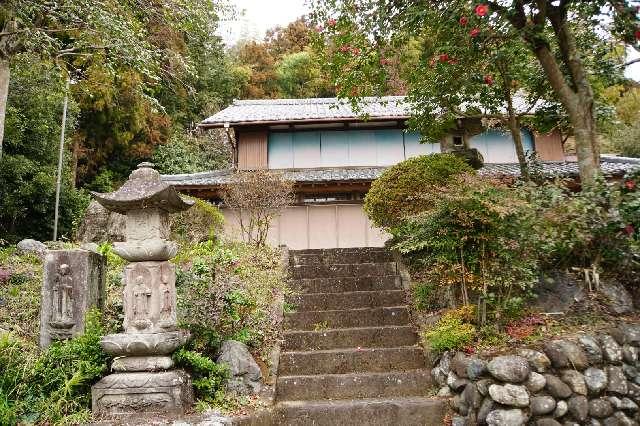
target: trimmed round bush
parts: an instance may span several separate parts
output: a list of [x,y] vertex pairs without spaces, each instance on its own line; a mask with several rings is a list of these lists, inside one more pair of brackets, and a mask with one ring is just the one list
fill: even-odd
[[452,182],[452,178],[463,173],[474,173],[473,169],[462,159],[452,154],[432,154],[415,157],[399,163],[391,167],[373,182],[370,190],[365,199],[364,208],[369,217],[376,226],[387,228],[391,228],[399,224],[406,217],[427,210],[431,204],[432,196]]

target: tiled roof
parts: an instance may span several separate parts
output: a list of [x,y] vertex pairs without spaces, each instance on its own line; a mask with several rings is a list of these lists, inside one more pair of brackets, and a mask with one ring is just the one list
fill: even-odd
[[331,98],[283,99],[234,100],[233,104],[203,121],[200,126],[207,127],[222,127],[226,122],[230,125],[261,123],[265,124],[283,122],[337,120],[354,120],[365,114],[371,119],[406,119],[409,115],[409,107],[402,96],[375,97],[363,98],[360,105],[361,111],[354,111],[348,101]]
[[[371,167],[369,168],[343,168],[309,169],[287,170],[283,171],[286,177],[299,183],[332,182],[353,182],[370,181],[379,177],[386,168],[382,167]],[[229,182],[233,172],[229,169],[209,172],[175,175],[164,175],[163,180],[176,186],[181,187],[215,186],[224,184]],[[633,169],[640,167],[640,159],[625,159],[621,157],[602,157],[601,167],[605,175],[610,177],[621,176]],[[544,162],[543,167],[543,173],[550,177],[574,177],[579,175],[577,162]],[[483,175],[497,175],[518,176],[520,172],[518,163],[511,163],[507,164],[486,164],[478,172]]]
[[[363,116],[367,116],[369,120],[402,120],[408,118],[411,114],[411,104],[405,100],[405,96],[386,96],[384,97],[363,97],[358,104],[359,111],[354,111],[350,104],[347,100],[334,98],[276,99],[242,100],[234,100],[231,105],[203,121],[200,126],[207,127],[222,127],[226,125],[233,126],[259,124],[269,124],[322,121],[361,121]],[[543,102],[539,101],[532,108],[524,94],[517,94],[514,98],[514,106],[518,112],[527,113],[535,111]],[[464,104],[459,107],[464,110],[471,107],[482,110],[479,105]],[[499,113],[507,113],[502,109]]]

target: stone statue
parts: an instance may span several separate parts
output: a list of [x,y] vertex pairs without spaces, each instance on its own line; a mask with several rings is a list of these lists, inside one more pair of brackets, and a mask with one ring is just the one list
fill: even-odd
[[99,254],[83,250],[54,250],[47,252],[45,256],[41,311],[40,340],[41,347],[46,347],[54,340],[65,340],[84,331],[84,318],[87,310],[93,306],[102,308],[104,300],[105,282],[105,259]]
[[100,414],[155,413],[181,413],[192,404],[193,393],[189,376],[182,370],[173,370],[172,352],[187,341],[188,333],[177,328],[175,277],[175,267],[167,261],[177,253],[177,244],[169,240],[169,214],[188,209],[194,203],[182,199],[172,186],[162,182],[159,174],[150,163],[142,163],[130,176],[127,182],[117,191],[106,194],[92,193],[97,201],[108,210],[126,215],[126,242],[114,243],[114,250],[118,255],[131,262],[125,267],[123,300],[124,308],[124,333],[105,336],[101,342],[103,349],[116,357],[111,368],[116,372],[102,379],[92,389],[93,410]]

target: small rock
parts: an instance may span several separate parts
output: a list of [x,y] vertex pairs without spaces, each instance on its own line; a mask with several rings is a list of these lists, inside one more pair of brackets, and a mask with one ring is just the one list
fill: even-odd
[[459,378],[468,378],[467,373],[467,366],[471,358],[462,352],[457,352],[453,357],[450,363],[450,370],[454,372]]
[[640,399],[640,386],[634,383],[630,382],[627,383],[628,391],[628,396],[634,399],[637,403]]
[[490,361],[487,366],[489,373],[498,380],[515,383],[520,383],[526,380],[530,371],[527,360],[518,356],[499,356]]
[[226,364],[229,368],[230,378],[227,382],[227,389],[232,393],[243,395],[255,394],[260,391],[262,375],[259,367],[250,353],[246,345],[240,342],[232,340],[227,340],[222,345],[216,362]]
[[625,395],[628,393],[628,389],[626,377],[621,367],[615,366],[609,366],[605,368],[608,377],[607,392],[608,392],[620,395]]
[[626,377],[630,380],[637,378],[640,374],[638,371],[638,369],[631,365],[624,363],[623,362],[622,369]]
[[639,351],[637,347],[629,345],[630,344],[625,344],[622,348],[622,353],[624,361],[630,364],[634,364],[637,363],[638,359],[638,355]]
[[453,356],[453,352],[447,351],[441,357],[436,367],[432,369],[431,373],[433,378],[439,386],[445,386],[446,382],[450,368],[450,363]]
[[597,395],[603,391],[607,387],[608,381],[606,372],[600,369],[593,367],[589,367],[591,368],[586,369],[584,373],[585,383],[587,387],[589,395]]
[[476,384],[476,386],[481,395],[486,396],[488,393],[488,389],[491,384],[494,382],[490,379],[481,379],[483,380],[479,380]]
[[485,423],[487,417],[490,412],[494,409],[495,405],[494,401],[490,397],[486,396],[483,400],[477,413],[477,421],[481,424]]
[[89,251],[100,254],[99,247],[97,243],[87,242],[89,243],[84,243],[79,247],[84,250]]
[[547,396],[535,396],[530,398],[530,404],[531,414],[537,416],[548,414],[555,410],[556,406],[556,402],[553,397]]
[[544,347],[544,351],[550,360],[552,364],[555,368],[565,368],[569,367],[569,359],[567,355],[564,351],[558,340],[554,340],[546,343]]
[[561,400],[557,402],[553,415],[554,418],[558,418],[564,416],[568,411],[568,405],[566,401],[562,400]]
[[470,408],[476,409],[480,406],[482,399],[482,395],[478,391],[474,383],[469,383],[464,389],[463,394],[462,392],[462,397]]
[[523,426],[527,420],[525,415],[522,410],[518,409],[510,409],[508,410],[501,409],[492,411],[488,414],[486,419],[486,423],[491,426]]
[[600,341],[602,348],[603,356],[604,360],[612,363],[617,364],[622,361],[622,351],[620,346],[611,335],[603,335],[600,337]]
[[465,417],[457,416],[452,417],[451,426],[466,426],[467,423]]
[[545,352],[551,361],[552,365],[556,368],[572,368],[582,370],[588,366],[588,361],[586,356],[581,347],[574,343],[566,340],[556,340],[547,343],[544,348]]
[[567,398],[571,396],[572,392],[571,388],[557,377],[553,375],[549,374],[545,374],[544,376],[547,382],[545,387],[550,394],[556,398],[563,399]]
[[449,371],[446,378],[446,384],[451,387],[453,387],[455,382],[460,379],[458,377],[453,371]]
[[575,370],[562,370],[561,380],[568,384],[572,391],[577,394],[582,395],[587,395],[587,388],[584,377],[581,373]]
[[612,313],[620,315],[629,313],[633,311],[633,298],[622,284],[614,280],[607,280],[605,281],[601,281],[599,289],[600,293],[605,296],[607,306]]
[[559,422],[552,418],[539,418],[538,420],[537,418],[535,425],[538,426],[562,426]]
[[452,389],[451,390],[457,393],[461,392],[470,382],[466,379],[457,379],[452,383],[448,386]]
[[26,254],[31,253],[35,254],[39,256],[43,256],[47,250],[46,245],[39,241],[32,239],[24,239],[17,243],[17,252],[20,254]]
[[587,335],[581,335],[578,339],[579,344],[581,345],[590,364],[600,364],[602,361],[602,351],[597,341],[594,337]]
[[449,386],[443,386],[438,392],[436,396],[439,397],[447,398],[452,396],[453,394]]
[[635,426],[638,424],[637,423],[627,417],[625,413],[618,411],[613,416],[617,422],[616,423],[612,423],[612,425],[623,426]]
[[469,412],[470,408],[469,406],[461,395],[455,395],[451,401],[451,404],[457,412],[463,416],[466,416]]
[[499,404],[518,407],[527,407],[530,401],[528,392],[524,386],[523,386],[508,383],[504,385],[500,385],[494,384],[489,387],[489,393],[492,399]]
[[621,403],[619,407],[617,408],[624,410],[634,411],[638,411],[639,407],[638,406],[635,402],[630,399],[626,397],[625,397],[621,399]]
[[619,327],[624,334],[625,338],[625,343],[629,344],[633,346],[640,346],[640,325],[636,324],[624,324]]
[[609,416],[613,413],[613,409],[612,405],[607,398],[597,398],[589,401],[589,415],[596,418],[605,418]]
[[471,358],[467,366],[466,371],[467,377],[471,380],[476,380],[486,374],[487,370],[487,362],[481,359],[475,357]]
[[551,365],[551,361],[549,359],[544,353],[530,349],[519,349],[516,354],[526,359],[531,367],[532,370],[538,373],[542,373],[546,372]]
[[531,372],[529,377],[525,383],[525,387],[532,393],[536,393],[544,388],[546,384],[546,380],[543,375],[536,372]]
[[577,421],[582,423],[587,419],[589,412],[589,403],[586,397],[580,395],[571,397],[567,402],[569,412],[573,418]]
[[564,352],[568,359],[569,364],[568,367],[578,370],[584,370],[589,364],[588,360],[585,353],[579,345],[571,341],[565,340],[559,340],[558,343]]

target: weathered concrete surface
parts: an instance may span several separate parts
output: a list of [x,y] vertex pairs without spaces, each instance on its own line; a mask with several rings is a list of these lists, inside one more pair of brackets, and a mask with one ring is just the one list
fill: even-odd
[[52,250],[45,255],[43,283],[41,292],[42,298],[41,306],[40,337],[40,347],[48,347],[52,341],[67,339],[83,332],[85,315],[91,307],[103,308],[105,296],[106,263],[104,258],[99,254],[83,250]]
[[297,312],[285,314],[284,339],[280,356],[277,383],[277,403],[270,418],[262,417],[255,422],[248,420],[236,424],[282,425],[442,425],[445,408],[443,401],[426,397],[432,382],[423,351],[417,344],[417,336],[410,323],[400,274],[391,254],[383,249],[346,249],[290,251],[290,262],[294,285],[300,292],[292,301]]

